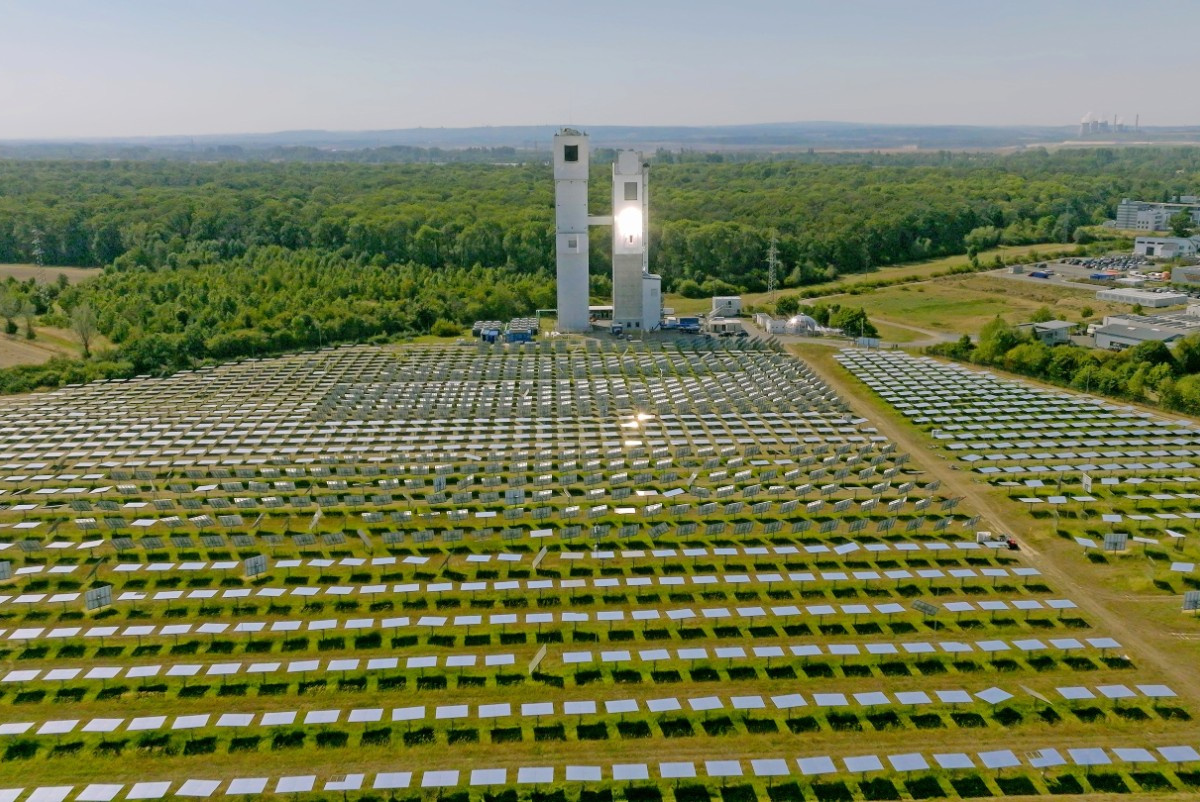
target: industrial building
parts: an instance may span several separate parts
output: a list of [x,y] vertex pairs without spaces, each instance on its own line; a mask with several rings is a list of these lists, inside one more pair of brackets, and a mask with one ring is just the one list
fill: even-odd
[[754,315],[754,321],[757,326],[769,334],[785,334],[786,330],[787,320],[780,318],[776,318],[765,312],[759,312]]
[[1115,228],[1130,230],[1165,231],[1170,228],[1169,219],[1179,211],[1185,209],[1190,211],[1194,223],[1200,224],[1200,203],[1194,202],[1193,196],[1182,196],[1177,202],[1167,203],[1153,203],[1124,199],[1117,205],[1115,224]]
[[1187,335],[1178,331],[1134,324],[1115,323],[1099,326],[1094,333],[1096,347],[1108,350],[1120,350],[1152,341],[1159,341],[1169,345]]
[[1158,237],[1140,236],[1135,239],[1133,255],[1162,259],[1189,258],[1194,257],[1200,249],[1200,237],[1183,238],[1179,237]]
[[1096,347],[1111,350],[1120,350],[1150,341],[1164,342],[1169,345],[1191,334],[1200,333],[1200,304],[1183,310],[1150,315],[1114,315],[1105,317],[1102,325],[1093,329]]
[[554,136],[553,171],[555,184],[558,332],[582,332],[590,330],[589,301],[589,226],[612,225],[612,267],[613,301],[611,323],[614,330],[653,330],[659,327],[661,319],[661,278],[648,270],[648,165],[636,151],[620,151],[613,165],[612,215],[594,216],[588,214],[588,185],[590,148],[587,134],[565,127]]
[[712,303],[711,316],[717,316],[734,317],[742,315],[742,300],[740,296],[713,296]]
[[740,320],[733,318],[713,317],[709,317],[704,320],[703,329],[706,333],[722,336],[727,336],[739,333],[744,333],[744,328]]
[[1115,289],[1106,289],[1098,291],[1096,296],[1098,300],[1135,305],[1150,308],[1161,308],[1188,303],[1189,296],[1183,293],[1168,292],[1131,288],[1117,288]]

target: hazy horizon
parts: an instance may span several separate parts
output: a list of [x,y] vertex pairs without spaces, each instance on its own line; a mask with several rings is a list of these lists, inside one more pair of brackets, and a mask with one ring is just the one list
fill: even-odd
[[[570,7],[542,0],[510,5],[453,0],[434,5],[363,0],[334,7],[314,2],[212,0],[193,6],[124,0],[109,2],[11,0],[0,6],[0,68],[10,79],[0,84],[0,140],[83,139],[258,134],[294,131],[369,131],[521,125],[708,126],[827,121],[882,125],[1067,126],[1089,113],[1154,127],[1200,124],[1194,105],[1181,101],[1181,84],[1169,76],[1186,76],[1195,61],[1184,47],[1147,53],[1132,35],[1127,4],[1070,0],[1048,4],[1023,0],[984,6],[929,0],[837,4],[756,0],[736,6],[700,0],[684,8],[616,0],[601,7]],[[1200,5],[1182,0],[1154,0],[1137,6],[1137,20],[1163,19],[1182,31],[1200,26]]]

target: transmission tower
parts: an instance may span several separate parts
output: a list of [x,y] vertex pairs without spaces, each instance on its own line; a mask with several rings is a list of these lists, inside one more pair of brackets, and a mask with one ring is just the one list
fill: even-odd
[[771,303],[774,304],[776,300],[777,284],[778,258],[777,233],[773,230],[771,235],[771,239],[768,254],[768,292],[770,296]]
[[41,243],[41,230],[35,227],[31,230],[32,238],[32,250],[37,266],[42,268],[43,264],[43,251]]
[[35,227],[31,229],[32,241],[32,252],[34,256],[37,267],[35,274],[37,283],[41,283],[45,281],[44,270],[44,253],[41,240],[42,234],[39,228]]

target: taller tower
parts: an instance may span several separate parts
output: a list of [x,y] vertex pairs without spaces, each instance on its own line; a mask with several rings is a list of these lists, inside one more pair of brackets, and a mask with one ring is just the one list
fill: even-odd
[[589,166],[589,147],[587,135],[571,128],[565,128],[554,135],[553,156],[553,173],[555,184],[556,226],[557,304],[558,332],[586,332],[590,329],[588,304],[589,298],[588,190]]

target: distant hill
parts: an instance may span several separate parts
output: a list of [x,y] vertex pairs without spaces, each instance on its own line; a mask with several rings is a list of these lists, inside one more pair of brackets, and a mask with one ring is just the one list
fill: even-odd
[[[304,130],[256,134],[106,138],[71,140],[0,140],[0,158],[148,158],[409,161],[437,159],[492,161],[514,158],[531,159],[546,151],[557,125],[454,128],[417,128],[370,131],[338,131]],[[717,126],[576,126],[591,134],[594,147],[635,147],[646,150],[740,151],[867,150],[993,150],[1064,144],[1107,144],[1200,143],[1200,127],[1142,128],[1137,132],[1105,135],[1103,140],[1078,140],[1076,126],[917,126],[831,122],[800,122]]]

